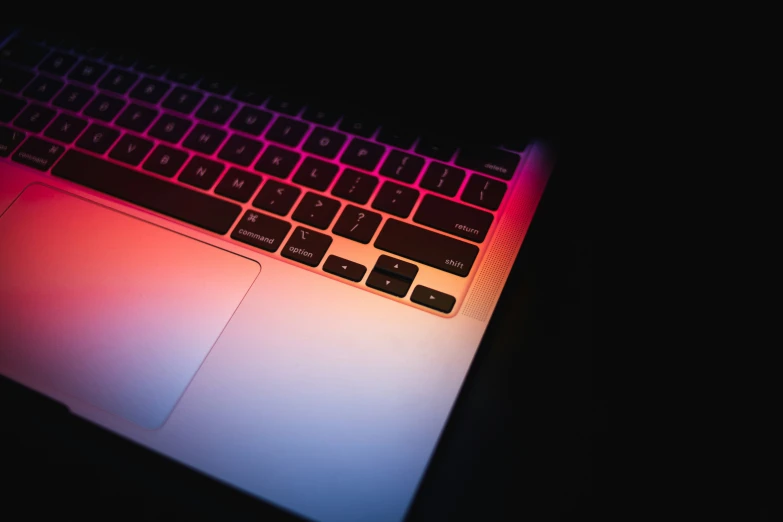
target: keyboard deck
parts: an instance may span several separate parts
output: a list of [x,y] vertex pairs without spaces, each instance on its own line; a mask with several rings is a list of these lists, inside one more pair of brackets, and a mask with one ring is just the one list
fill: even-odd
[[361,117],[345,116],[195,74],[97,49],[17,35],[0,46],[0,156],[200,228],[316,272],[444,316],[456,312],[504,205],[509,184],[522,158],[523,148],[459,149],[448,144],[377,125]]

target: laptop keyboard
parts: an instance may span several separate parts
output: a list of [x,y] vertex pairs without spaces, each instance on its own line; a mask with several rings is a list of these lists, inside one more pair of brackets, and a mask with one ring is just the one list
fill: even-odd
[[[509,183],[522,157],[515,151],[500,149],[458,149],[437,140],[382,126],[366,119],[344,116],[208,78],[92,48],[77,48],[57,42],[33,41],[19,37],[0,47],[0,156],[229,238],[250,247],[321,271],[402,299],[448,315],[457,299],[443,290],[415,284],[420,263],[460,278],[468,277],[503,203]],[[335,237],[346,238],[362,248],[376,249],[377,260],[372,268],[329,252]]]

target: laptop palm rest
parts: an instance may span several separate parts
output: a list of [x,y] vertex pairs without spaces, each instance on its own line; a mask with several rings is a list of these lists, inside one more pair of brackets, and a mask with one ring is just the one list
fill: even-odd
[[30,185],[0,218],[0,373],[38,391],[53,391],[65,404],[76,399],[123,417],[149,430],[162,426],[260,271],[256,262],[41,184]]

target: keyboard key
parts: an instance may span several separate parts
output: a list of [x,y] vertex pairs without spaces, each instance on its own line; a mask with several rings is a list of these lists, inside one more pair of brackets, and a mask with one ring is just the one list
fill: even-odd
[[415,134],[387,127],[382,127],[378,135],[377,140],[382,143],[403,149],[409,149],[415,141],[417,136]]
[[325,126],[333,126],[338,120],[340,115],[335,112],[326,111],[313,107],[307,107],[302,117],[305,120]]
[[49,169],[65,151],[65,147],[36,137],[29,137],[14,154],[12,158],[15,161],[38,170],[45,171]]
[[190,71],[182,70],[171,70],[166,74],[166,78],[174,82],[185,85],[191,86],[195,84],[200,78],[200,76]]
[[456,147],[442,140],[430,138],[425,136],[418,143],[415,149],[416,152],[434,159],[447,162],[450,161],[456,151]]
[[213,154],[226,137],[227,132],[202,124],[198,124],[189,134],[183,143],[184,147],[209,155]]
[[92,97],[94,93],[92,90],[73,85],[66,85],[64,89],[58,94],[53,103],[55,106],[75,112],[79,112],[87,103]]
[[201,106],[197,112],[195,117],[217,124],[222,124],[226,122],[233,113],[237,106],[235,102],[228,101],[218,97],[210,96]]
[[423,158],[397,150],[392,150],[387,157],[380,169],[380,173],[385,176],[407,183],[411,183],[415,182],[424,165],[425,160]]
[[287,215],[300,195],[301,191],[299,188],[272,180],[268,180],[264,185],[253,203],[253,206],[283,216]]
[[118,139],[120,134],[117,130],[108,128],[97,124],[91,124],[88,128],[76,142],[76,146],[98,154],[102,154],[106,152],[113,143]]
[[250,199],[261,182],[261,177],[237,168],[231,167],[228,172],[224,175],[221,181],[215,189],[215,193],[244,203]]
[[191,121],[189,120],[168,114],[163,114],[157,121],[148,133],[151,136],[170,143],[178,143],[185,134],[191,125]]
[[30,72],[2,63],[0,63],[0,89],[3,90],[14,93],[18,93],[34,78],[34,74]]
[[25,101],[2,93],[0,93],[0,122],[9,122],[15,118],[21,111],[25,107],[26,103]]
[[33,43],[18,38],[11,41],[0,50],[0,59],[7,60],[24,66],[33,67],[39,63],[48,53],[47,49]]
[[219,234],[226,234],[242,209],[236,204],[189,189],[183,186],[142,173],[75,150],[69,150],[52,170],[53,174],[129,202]]
[[366,272],[366,267],[360,264],[331,254],[324,263],[323,268],[324,271],[355,282],[360,282]]
[[239,86],[234,91],[231,96],[234,99],[249,104],[258,106],[264,102],[268,96],[266,94],[255,89]]
[[233,129],[242,131],[259,137],[271,120],[273,115],[265,111],[248,107],[243,107],[231,122],[230,127]]
[[266,107],[270,110],[289,115],[295,116],[300,112],[303,107],[303,104],[290,100],[277,97],[272,97],[267,103]]
[[23,132],[19,131],[4,126],[0,126],[0,157],[8,157],[24,139],[27,135]]
[[446,314],[450,313],[454,306],[456,299],[452,296],[418,284],[414,289],[411,295],[411,301],[418,304],[428,307]]
[[212,93],[220,95],[225,95],[229,93],[233,87],[232,84],[217,78],[205,78],[200,81],[198,86],[203,89]]
[[134,131],[140,133],[144,132],[158,115],[156,110],[148,108],[132,103],[125,110],[117,119],[115,123],[117,125]]
[[34,79],[25,90],[23,95],[31,99],[43,102],[47,102],[62,88],[64,84],[62,81],[47,77],[47,76],[40,75]]
[[351,205],[347,205],[334,227],[332,231],[336,234],[364,244],[368,244],[380,224],[382,218],[380,214],[358,207]]
[[259,142],[239,135],[232,135],[222,148],[218,155],[219,158],[244,166],[249,166],[253,161],[261,150],[263,145]]
[[406,218],[414,207],[419,195],[418,190],[391,182],[385,182],[372,203],[372,207],[399,217]]
[[321,127],[315,127],[303,146],[303,150],[330,159],[334,159],[346,140],[346,136],[341,133],[325,129]]
[[456,164],[465,168],[487,174],[507,180],[510,180],[519,163],[520,159],[519,155],[510,152],[497,149],[468,147],[461,149],[456,160]]
[[339,129],[359,136],[368,138],[372,136],[377,128],[377,124],[364,118],[358,117],[347,116],[340,122]]
[[184,164],[188,157],[186,152],[163,145],[158,145],[143,164],[144,169],[170,178],[174,176]]
[[375,248],[422,263],[465,278],[469,274],[479,250],[477,246],[423,228],[390,218],[384,224],[374,244]]
[[68,75],[69,79],[89,85],[94,85],[102,75],[106,72],[107,68],[106,66],[91,60],[82,60],[72,69]]
[[378,164],[385,151],[384,147],[355,137],[348,146],[340,158],[340,162],[368,171],[373,171]]
[[231,235],[232,239],[234,239],[269,252],[276,252],[291,228],[291,224],[287,222],[266,215],[251,211],[247,211],[235,228]]
[[101,81],[98,87],[118,94],[125,94],[136,81],[139,76],[134,73],[120,69],[112,69]]
[[374,270],[376,270],[401,279],[413,281],[418,272],[419,268],[417,265],[410,263],[385,255],[381,255],[377,261]]
[[310,127],[305,123],[301,122],[284,117],[279,117],[266,134],[266,139],[293,147],[297,146],[307,132]]
[[124,134],[109,154],[109,157],[133,166],[139,165],[153,147],[153,142],[128,134]]
[[224,170],[224,165],[220,163],[198,156],[194,156],[187,165],[180,175],[178,179],[183,182],[197,187],[206,190],[211,188]]
[[39,65],[38,69],[52,74],[62,76],[66,74],[76,62],[77,58],[71,55],[59,52],[53,52]]
[[36,104],[29,104],[16,119],[14,123],[17,127],[34,132],[41,132],[46,126],[56,115],[56,111]]
[[299,262],[312,267],[317,266],[320,262],[331,244],[332,240],[330,236],[323,234],[301,227],[297,227],[281,252],[282,256]]
[[415,222],[479,243],[485,239],[493,220],[493,214],[429,194],[427,193],[413,218]]
[[132,98],[152,104],[158,103],[171,86],[166,82],[145,77],[141,79],[131,91],[129,95]]
[[473,173],[462,194],[461,199],[466,202],[492,210],[497,210],[507,189],[506,183],[490,178]]
[[328,228],[340,207],[340,203],[336,200],[331,199],[308,191],[302,199],[291,217],[297,221],[304,223],[323,230]]
[[164,108],[170,109],[187,115],[191,113],[203,98],[203,95],[197,92],[181,87],[175,87],[162,103]]
[[269,174],[277,177],[284,178],[288,177],[301,157],[298,153],[270,145],[266,149],[255,166],[255,170]]
[[370,198],[378,183],[378,178],[346,167],[332,190],[333,195],[340,197],[359,204],[365,204]]
[[293,178],[293,182],[321,191],[325,191],[328,187],[336,175],[339,169],[337,165],[310,157],[306,157],[297,171]]
[[384,273],[373,270],[369,275],[366,282],[367,286],[390,294],[399,297],[404,297],[407,293],[411,283],[408,281],[397,278]]
[[106,122],[110,122],[122,110],[126,103],[124,100],[116,98],[103,94],[98,94],[83,112],[86,115]]
[[452,197],[456,195],[465,177],[465,171],[461,169],[432,161],[429,165],[420,183],[421,187],[444,195]]
[[46,130],[44,134],[48,137],[67,144],[73,143],[79,135],[88,125],[87,121],[72,115],[60,113],[54,121]]

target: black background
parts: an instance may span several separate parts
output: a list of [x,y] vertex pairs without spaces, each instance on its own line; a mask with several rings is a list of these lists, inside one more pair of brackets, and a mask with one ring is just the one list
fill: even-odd
[[[599,385],[603,364],[594,358],[591,341],[591,240],[593,188],[601,178],[586,138],[601,130],[584,124],[595,74],[576,40],[564,42],[562,33],[529,19],[507,21],[502,12],[464,12],[457,23],[453,12],[417,20],[417,12],[379,12],[380,6],[357,7],[356,13],[306,13],[255,6],[253,16],[243,16],[244,4],[222,3],[215,13],[192,12],[195,6],[185,6],[150,17],[139,6],[107,16],[63,16],[58,20],[35,20],[39,26],[202,71],[265,86],[275,91],[370,114],[381,122],[402,125],[465,143],[495,143],[542,135],[557,146],[558,163],[470,373],[409,515],[414,520],[581,520],[596,514],[593,501],[595,455],[606,433],[606,392]],[[0,494],[5,509],[97,519],[143,516],[147,519],[270,520],[294,518],[70,416],[65,411],[7,381],[0,381],[0,443],[5,487]]]

